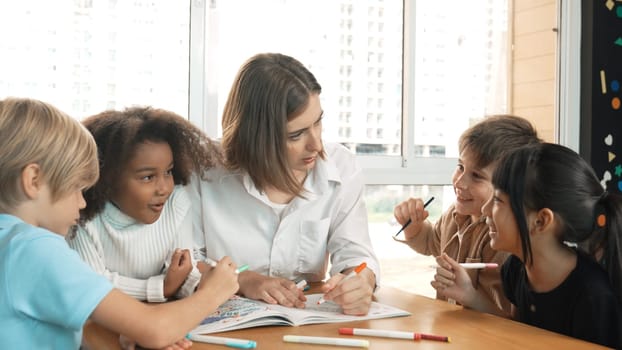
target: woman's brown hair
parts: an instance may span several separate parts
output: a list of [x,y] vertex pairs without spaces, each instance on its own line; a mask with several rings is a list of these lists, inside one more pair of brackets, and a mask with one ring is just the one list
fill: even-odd
[[[287,150],[287,122],[295,118],[307,108],[311,94],[321,94],[321,87],[311,72],[301,63],[292,57],[276,53],[265,53],[253,56],[241,67],[234,82],[224,108],[222,121],[223,133],[222,144],[226,167],[232,170],[242,170],[247,172],[258,189],[263,190],[267,184],[285,192],[300,195],[303,187],[295,178],[288,163]],[[324,158],[324,152],[319,156]]]

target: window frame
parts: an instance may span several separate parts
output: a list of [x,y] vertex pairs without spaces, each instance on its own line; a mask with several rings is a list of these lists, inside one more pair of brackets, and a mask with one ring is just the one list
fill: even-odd
[[555,113],[557,142],[568,147],[576,152],[580,152],[580,130],[581,124],[580,120],[581,102],[581,81],[580,77],[581,67],[581,1],[557,0],[558,14],[557,20],[558,26],[558,41],[557,80],[556,109]]

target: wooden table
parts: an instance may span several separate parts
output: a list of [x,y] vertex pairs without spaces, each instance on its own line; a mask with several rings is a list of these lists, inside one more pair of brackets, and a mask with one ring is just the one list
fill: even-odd
[[[409,293],[390,287],[381,287],[376,293],[376,300],[382,303],[392,305],[411,312],[412,316],[334,324],[309,325],[297,327],[276,326],[272,327],[263,327],[213,334],[227,337],[253,340],[257,342],[257,349],[284,349],[288,350],[307,349],[318,350],[353,349],[357,348],[320,345],[286,343],[282,341],[283,334],[366,339],[370,341],[370,349],[374,350],[387,349],[394,350],[415,348],[419,350],[436,349],[521,349],[571,349],[575,350],[604,348],[597,345],[509,320],[467,309],[441,301]],[[358,336],[340,336],[337,331],[339,327],[369,328],[406,331],[449,336],[452,343],[424,340],[418,341]],[[117,335],[93,323],[87,323],[84,330],[84,341],[88,349],[106,350],[119,348]],[[232,349],[224,346],[194,342],[192,349]]]

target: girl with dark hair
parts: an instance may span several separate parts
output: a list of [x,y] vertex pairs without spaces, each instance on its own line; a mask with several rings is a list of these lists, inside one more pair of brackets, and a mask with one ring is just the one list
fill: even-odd
[[[622,348],[622,313],[620,301],[620,275],[621,271],[620,242],[622,231],[622,200],[619,195],[605,192],[591,167],[574,151],[556,144],[545,143],[540,145],[522,148],[512,153],[500,163],[493,175],[494,195],[481,209],[490,227],[491,245],[493,249],[506,251],[512,254],[501,268],[501,276],[505,293],[512,304],[513,317],[522,322],[574,337],[616,348]],[[436,259],[443,268],[435,277],[438,288],[452,290],[466,307],[483,302],[473,291],[464,269],[446,255]]]

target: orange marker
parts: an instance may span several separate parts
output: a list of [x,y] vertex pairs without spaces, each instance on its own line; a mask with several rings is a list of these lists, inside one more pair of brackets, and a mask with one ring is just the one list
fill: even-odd
[[[355,276],[359,273],[364,269],[366,268],[366,262],[363,262],[347,275],[340,283],[346,280]],[[321,304],[325,302],[324,298],[322,297],[320,297],[320,298],[317,303],[317,304]]]

